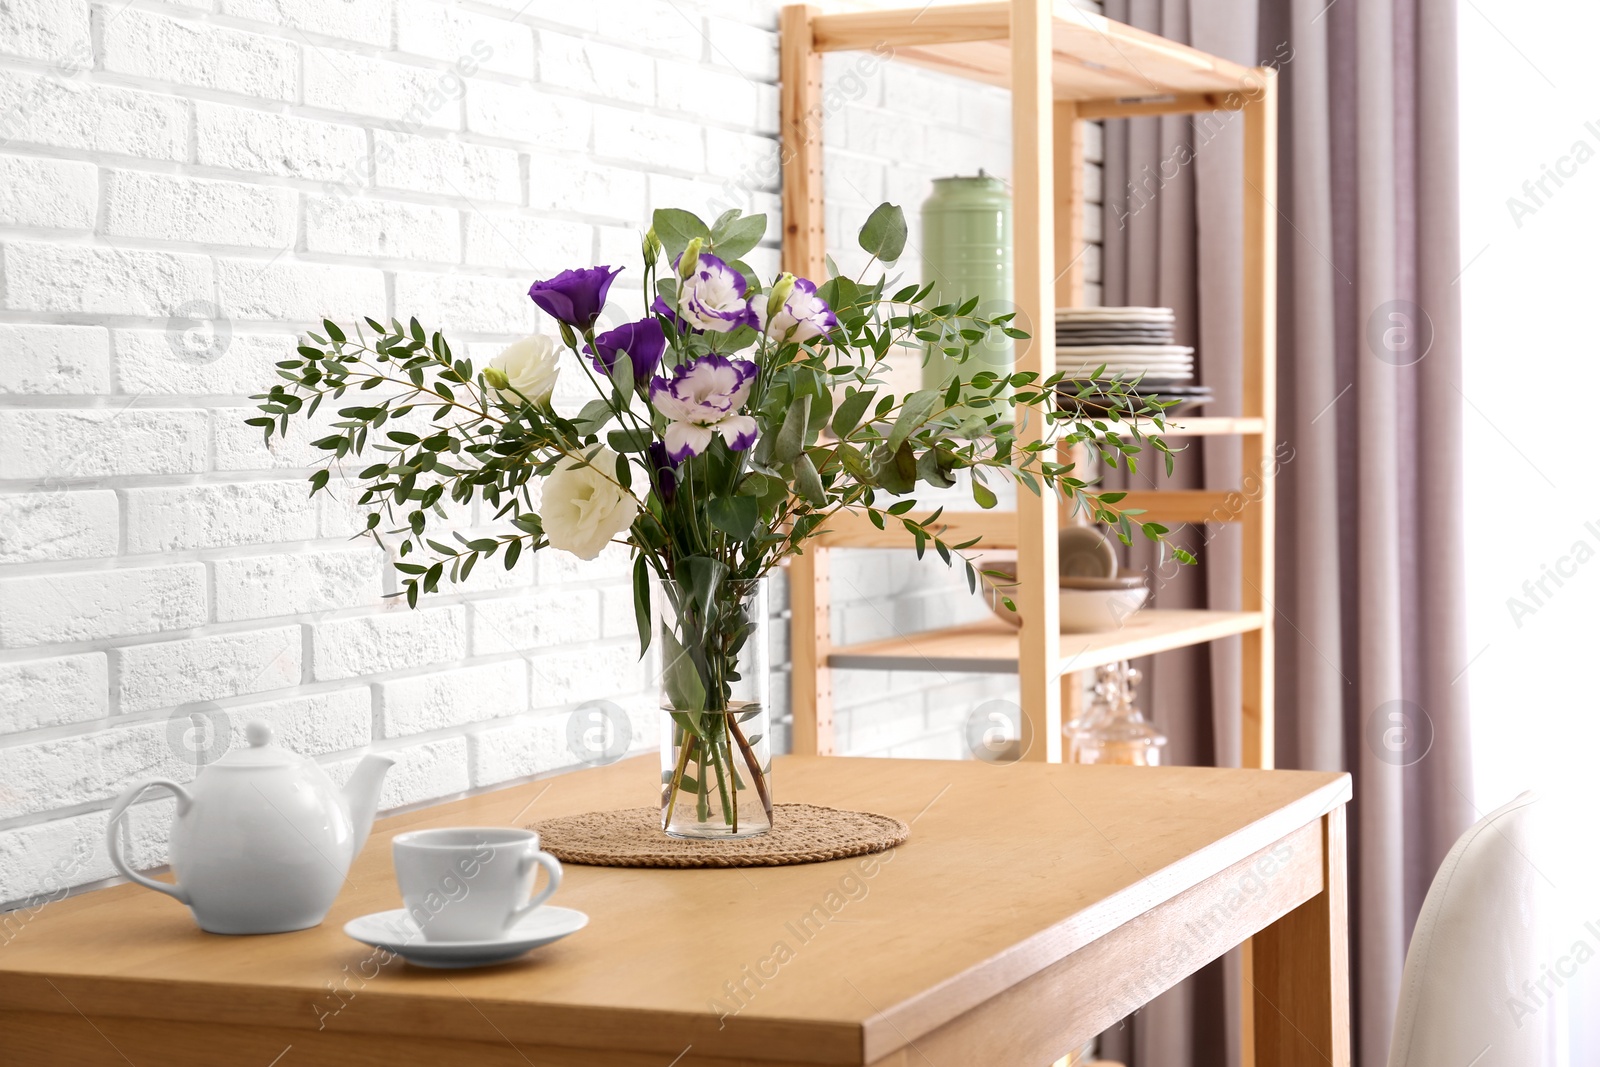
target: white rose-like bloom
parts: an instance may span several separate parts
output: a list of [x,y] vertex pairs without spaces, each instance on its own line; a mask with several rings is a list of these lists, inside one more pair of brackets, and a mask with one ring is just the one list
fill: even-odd
[[496,389],[497,393],[508,404],[519,406],[523,403],[517,392],[533,403],[546,403],[553,392],[559,368],[559,351],[556,339],[546,335],[531,335],[511,344],[490,361],[489,368],[501,373],[515,392],[510,389]]
[[630,527],[639,510],[636,500],[616,484],[610,473],[614,469],[617,457],[611,450],[601,449],[587,464],[575,459],[568,461],[544,478],[540,515],[550,546],[567,551],[584,560],[593,560],[612,539]]

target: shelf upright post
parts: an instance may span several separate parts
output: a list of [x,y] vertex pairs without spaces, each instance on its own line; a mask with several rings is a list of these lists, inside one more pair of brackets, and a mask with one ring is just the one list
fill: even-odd
[[[822,56],[815,50],[812,23],[817,8],[797,3],[783,8],[780,19],[781,144],[783,232],[782,269],[818,281],[825,277],[825,243],[822,164]],[[792,557],[788,565],[791,612],[791,752],[804,755],[830,755],[835,753],[832,687],[828,658],[831,644],[829,550],[815,539],[802,554]]]
[[[1010,18],[1014,216],[1014,270],[1017,322],[1033,336],[1017,345],[1016,369],[1048,378],[1055,370],[1055,207],[1052,0],[1012,0]],[[1023,758],[1060,763],[1062,752],[1058,575],[1056,537],[1058,509],[1054,492],[1035,493],[1017,486],[1018,588],[1015,597],[1022,623],[1019,634],[1019,676],[1023,737],[1032,736]],[[1048,428],[1039,416],[1019,406],[1016,412],[1018,441],[1023,446],[1046,439]]]
[[1276,462],[1276,393],[1277,95],[1276,72],[1270,68],[1259,68],[1259,92],[1252,93],[1244,108],[1243,273],[1243,414],[1263,419],[1263,432],[1242,437],[1242,490],[1248,495],[1242,522],[1242,610],[1262,612],[1262,627],[1242,637],[1242,766],[1268,769],[1274,765],[1274,609],[1272,585],[1274,572],[1274,473]]
[[1056,211],[1054,222],[1055,242],[1055,307],[1075,307],[1084,304],[1086,252],[1085,130],[1076,101],[1057,101],[1054,105],[1054,180]]
[[[1087,252],[1085,206],[1085,130],[1076,101],[1058,101],[1054,104],[1053,135],[1054,140],[1055,238],[1055,306],[1075,307],[1084,304],[1085,258]],[[1084,709],[1084,682],[1080,671],[1062,674],[1060,684],[1063,721],[1068,723],[1080,717]],[[1058,460],[1079,467],[1088,461],[1088,449],[1081,446],[1059,449]],[[1085,516],[1075,516],[1058,507],[1060,526],[1087,521]]]
[[[1267,768],[1274,766],[1274,605],[1271,591],[1274,572],[1274,499],[1276,379],[1276,270],[1277,126],[1276,71],[1262,67],[1258,92],[1252,94],[1242,110],[1244,119],[1242,415],[1262,418],[1262,432],[1242,437],[1241,489],[1248,495],[1242,515],[1241,608],[1262,613],[1260,628],[1242,635],[1241,722],[1243,768]],[[1253,951],[1247,942],[1240,952],[1240,999],[1241,1067],[1254,1067],[1257,1061],[1257,1030],[1276,1009],[1258,1002]]]

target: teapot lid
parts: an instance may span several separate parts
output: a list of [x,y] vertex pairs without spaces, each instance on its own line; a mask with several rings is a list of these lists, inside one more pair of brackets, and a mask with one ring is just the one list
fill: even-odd
[[245,729],[247,747],[233,747],[213,765],[216,766],[255,767],[283,767],[297,765],[305,761],[303,757],[274,743],[275,732],[271,724],[261,720],[255,720],[248,723]]

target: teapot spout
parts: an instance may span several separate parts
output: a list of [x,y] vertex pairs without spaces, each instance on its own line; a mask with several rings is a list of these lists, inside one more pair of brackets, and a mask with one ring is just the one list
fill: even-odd
[[395,760],[388,756],[369,754],[362,759],[343,790],[354,831],[354,838],[351,853],[352,859],[359,854],[368,836],[380,800],[383,779]]

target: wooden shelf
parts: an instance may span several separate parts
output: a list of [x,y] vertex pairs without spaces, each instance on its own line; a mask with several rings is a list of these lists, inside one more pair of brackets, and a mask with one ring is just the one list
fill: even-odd
[[[1052,6],[1052,86],[1055,99],[1092,102],[1108,113],[1149,113],[1134,101],[1167,102],[1182,110],[1238,109],[1244,102],[1236,98],[1260,91],[1260,76],[1252,69],[1083,10],[1066,0],[1055,0]],[[812,47],[816,52],[892,50],[895,58],[942,72],[1008,88],[1012,85],[1010,2],[994,2],[815,15]]]
[[[1129,491],[1115,507],[1141,511],[1136,520],[1182,523],[1241,522],[1255,502],[1252,497],[1236,491],[1196,490]],[[950,510],[942,513],[931,528],[949,544],[958,544],[974,538],[981,538],[980,550],[1018,548],[1019,530],[1016,512],[1007,510]],[[915,547],[914,538],[899,521],[887,521],[885,529],[878,529],[863,512],[846,512],[833,515],[815,536],[815,544],[827,548],[885,549]],[[914,510],[904,517],[920,521],[932,514],[931,510]]]
[[[834,669],[1016,673],[1018,669],[1018,631],[997,619],[991,622],[925,632],[875,642],[833,648],[827,664]],[[1259,630],[1263,626],[1262,612],[1146,609],[1131,616],[1124,627],[1114,632],[1060,635],[1061,673],[1074,673],[1107,664]]]
[[[842,667],[1018,673],[1021,711],[1038,739],[1028,759],[1061,760],[1060,724],[1080,707],[1084,692],[1077,676],[1096,666],[1240,634],[1240,710],[1243,766],[1270,767],[1273,748],[1273,623],[1263,591],[1273,588],[1273,448],[1275,432],[1276,71],[1250,68],[1080,9],[1068,0],[995,0],[931,7],[913,0],[903,9],[822,12],[816,5],[789,4],[779,16],[783,158],[784,269],[813,279],[826,274],[822,147],[826,105],[821,58],[825,52],[862,51],[1008,89],[1010,100],[1014,303],[1025,322],[1053,323],[1057,308],[1084,305],[1086,127],[1090,121],[1113,117],[1239,111],[1242,129],[1242,241],[1238,408],[1245,416],[1174,418],[1162,437],[1238,437],[1242,487],[1129,492],[1118,505],[1170,524],[1230,522],[1240,527],[1240,612],[1148,610],[1115,635],[1060,635],[1057,631],[1056,542],[1059,526],[1071,522],[1055,495],[1018,492],[1013,511],[948,512],[938,522],[943,539],[1016,554],[1024,626],[1012,631],[999,621],[848,648],[831,645],[829,562],[835,548],[910,548],[915,542],[902,527],[879,531],[862,516],[835,516],[807,552],[791,560],[793,744],[800,754],[835,752],[831,670]],[[1057,369],[1054,344],[1022,343],[1016,349],[1016,369],[1048,378]],[[1044,420],[1023,420],[1017,429],[1023,446],[1046,441]],[[1149,422],[1106,422],[1103,433],[1153,432]]]
[[1213,416],[1187,418],[1179,417],[1168,420],[1164,429],[1157,430],[1149,420],[1136,420],[1132,422],[1106,422],[1108,430],[1127,436],[1131,434],[1135,426],[1145,435],[1156,435],[1161,437],[1259,435],[1265,432],[1265,419],[1258,417]]

